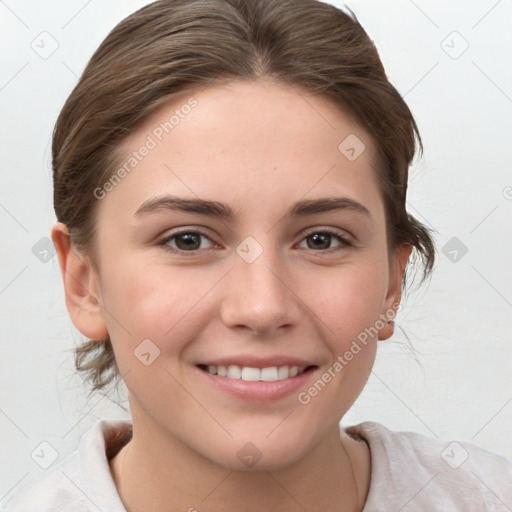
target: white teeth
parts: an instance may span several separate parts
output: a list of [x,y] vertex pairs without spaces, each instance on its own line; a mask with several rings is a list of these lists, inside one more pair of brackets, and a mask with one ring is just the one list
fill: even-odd
[[289,377],[289,369],[287,366],[283,366],[278,369],[278,379],[280,380],[285,379]]
[[269,382],[278,380],[282,380],[294,377],[303,373],[304,368],[296,366],[266,367],[261,369],[250,367],[241,367],[237,365],[222,366],[208,365],[207,370],[210,374],[215,375],[224,376],[231,379],[241,379],[245,381],[264,381]]
[[261,370],[257,368],[245,367],[243,367],[241,375],[242,380],[247,381],[259,381],[260,379],[261,374]]
[[229,365],[227,369],[227,377],[233,379],[240,379],[242,375],[242,372],[240,367],[236,365]]
[[278,380],[278,372],[277,367],[269,367],[261,369],[261,380],[266,381],[273,381]]

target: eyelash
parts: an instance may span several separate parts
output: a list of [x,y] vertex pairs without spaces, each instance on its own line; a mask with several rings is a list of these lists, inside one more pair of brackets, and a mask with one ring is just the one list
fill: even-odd
[[[345,249],[353,248],[354,246],[353,242],[343,236],[336,230],[328,228],[323,228],[319,229],[313,230],[305,234],[301,241],[305,240],[309,237],[315,234],[329,235],[336,239],[340,242],[340,247],[326,249],[310,250],[316,253],[328,253]],[[159,241],[157,245],[162,246],[165,250],[174,253],[195,255],[206,250],[204,249],[197,249],[188,251],[170,247],[169,243],[180,235],[187,234],[192,234],[201,236],[206,238],[215,244],[209,237],[208,235],[199,230],[186,229],[172,234]]]

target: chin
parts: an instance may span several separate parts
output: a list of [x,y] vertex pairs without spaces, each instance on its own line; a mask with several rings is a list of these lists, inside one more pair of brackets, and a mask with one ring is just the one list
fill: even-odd
[[314,444],[311,439],[306,439],[298,433],[294,435],[288,432],[284,432],[274,438],[272,433],[267,439],[261,432],[268,432],[262,429],[258,436],[237,436],[225,443],[212,443],[214,450],[209,445],[206,457],[213,462],[232,471],[254,472],[263,471],[274,471],[284,469],[294,464],[303,458],[308,452],[309,444],[313,448]]

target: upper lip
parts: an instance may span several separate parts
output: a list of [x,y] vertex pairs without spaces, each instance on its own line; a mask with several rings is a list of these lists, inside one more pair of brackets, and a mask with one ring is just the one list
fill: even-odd
[[227,357],[199,362],[198,365],[227,366],[236,365],[241,367],[264,368],[268,367],[295,366],[306,368],[310,366],[317,366],[309,361],[295,357],[281,355],[277,355],[273,357],[268,357],[264,358],[250,355],[244,356],[239,356]]

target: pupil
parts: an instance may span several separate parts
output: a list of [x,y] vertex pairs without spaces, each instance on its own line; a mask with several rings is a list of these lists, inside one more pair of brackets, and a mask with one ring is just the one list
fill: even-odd
[[185,250],[189,249],[194,250],[198,248],[200,244],[200,239],[199,235],[190,233],[180,235],[175,242],[179,249],[185,249]]
[[312,235],[309,237],[316,245],[313,247],[309,247],[315,249],[324,248],[328,248],[330,244],[330,235],[326,234],[317,233],[317,234]]

